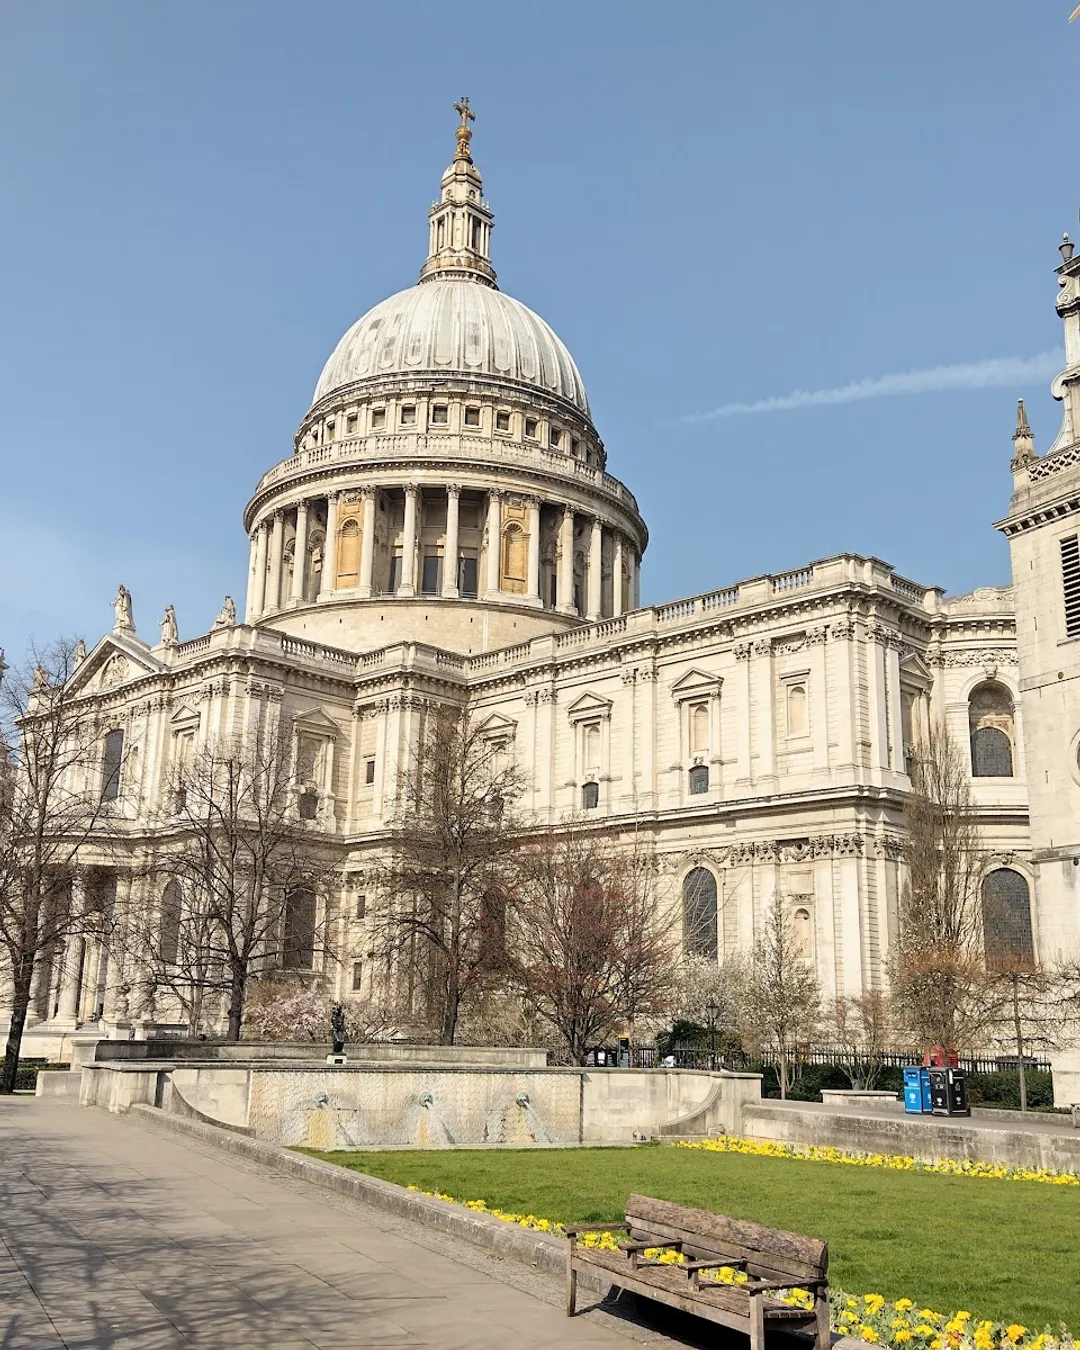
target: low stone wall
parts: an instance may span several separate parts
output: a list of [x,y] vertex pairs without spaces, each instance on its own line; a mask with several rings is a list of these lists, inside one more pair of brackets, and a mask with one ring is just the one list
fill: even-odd
[[741,1132],[750,1137],[847,1149],[862,1152],[901,1154],[929,1161],[940,1158],[980,1161],[1012,1166],[1080,1172],[1080,1135],[1057,1123],[1041,1127],[1038,1118],[1027,1116],[1024,1127],[1013,1130],[980,1126],[963,1118],[938,1118],[896,1114],[861,1114],[851,1109],[832,1111],[807,1109],[762,1101],[745,1104]]
[[432,1147],[623,1142],[656,1135],[735,1131],[745,1102],[760,1097],[760,1076],[680,1070],[501,1068],[492,1066],[404,1065],[237,1062],[188,1063],[103,1061],[84,1068],[81,1102],[121,1113],[137,1103],[151,1103],[284,1145],[332,1149],[396,1146]]

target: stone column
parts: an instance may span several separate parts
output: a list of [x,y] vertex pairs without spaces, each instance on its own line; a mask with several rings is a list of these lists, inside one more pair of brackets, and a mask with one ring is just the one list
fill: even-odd
[[622,615],[624,609],[623,600],[623,582],[624,548],[622,533],[616,532],[614,538],[613,565],[613,586],[612,590],[613,600],[612,612],[614,618]]
[[444,598],[457,598],[459,594],[458,580],[459,554],[459,523],[460,485],[451,484],[446,486],[447,504],[446,529],[444,539],[443,573],[441,593]]
[[255,616],[254,609],[255,580],[257,573],[257,561],[259,532],[256,528],[250,536],[249,563],[249,579],[246,591],[245,622],[250,623]]
[[574,512],[570,506],[565,506],[560,524],[557,564],[557,609],[559,613],[570,614],[575,613],[573,588],[574,578]]
[[528,601],[541,605],[542,601],[540,589],[541,504],[539,498],[531,497],[527,499],[528,521],[528,559],[526,596]]
[[327,598],[335,588],[337,575],[337,535],[338,501],[336,493],[329,493],[327,499],[327,522],[320,590],[320,599]]
[[636,550],[631,550],[630,567],[630,577],[631,609],[637,609],[641,607],[640,590],[640,557]]
[[419,488],[416,484],[407,484],[405,488],[405,500],[401,579],[396,594],[400,597],[410,597],[416,594],[416,564]]
[[260,618],[265,608],[267,561],[268,531],[267,523],[263,522],[256,528],[256,548],[255,571],[252,583],[251,616],[253,620]]
[[486,592],[488,596],[497,597],[500,591],[501,537],[501,504],[502,494],[498,489],[489,491],[488,503],[487,538],[488,547],[487,568],[487,585]]
[[269,546],[269,572],[267,588],[266,609],[280,609],[281,602],[284,538],[284,513],[279,510],[274,513]]
[[375,489],[366,487],[362,492],[362,526],[360,572],[358,594],[362,599],[371,597],[373,589],[374,544],[375,522]]
[[125,949],[131,939],[133,879],[130,871],[122,870],[117,873],[116,890],[112,913],[111,938],[115,950],[109,963],[104,982],[103,1014],[104,1020],[115,1020],[126,1013],[126,988],[131,972],[131,958]]
[[[64,944],[57,1016],[57,1020],[66,1021],[73,1025],[77,1022],[82,969],[85,956],[85,940],[78,934],[69,934]],[[71,910],[73,918],[86,914],[86,883],[83,875],[76,875],[72,881]]]
[[592,517],[587,582],[587,620],[591,622],[599,620],[602,616],[602,525],[599,518]]
[[294,543],[293,572],[291,591],[291,599],[298,604],[305,600],[305,594],[307,563],[307,549],[309,518],[309,503],[305,500],[299,503],[297,507],[296,534]]

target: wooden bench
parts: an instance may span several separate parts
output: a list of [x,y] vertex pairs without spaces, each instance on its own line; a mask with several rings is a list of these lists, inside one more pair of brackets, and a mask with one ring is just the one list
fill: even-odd
[[[826,1243],[820,1240],[639,1195],[628,1197],[624,1223],[568,1226],[567,1315],[575,1313],[578,1271],[589,1267],[598,1271],[614,1285],[748,1334],[752,1350],[764,1350],[765,1327],[787,1330],[814,1328],[818,1350],[829,1350],[830,1332]],[[577,1235],[585,1232],[626,1231],[617,1252],[578,1245]],[[794,1307],[766,1295],[791,1287],[804,1288],[814,1296],[813,1309]],[[731,1286],[700,1275],[703,1270],[731,1266],[749,1277],[746,1283]],[[686,1259],[682,1264],[662,1263],[643,1254],[652,1247],[676,1250]]]

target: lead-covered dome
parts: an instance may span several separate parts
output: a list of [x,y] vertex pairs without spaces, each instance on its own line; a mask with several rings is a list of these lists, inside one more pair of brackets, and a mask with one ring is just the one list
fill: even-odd
[[587,417],[590,409],[581,376],[567,348],[542,318],[515,299],[487,285],[457,276],[449,278],[432,277],[381,302],[355,323],[341,339],[322,371],[312,399],[315,405],[334,392],[359,382],[397,375],[414,377],[422,374],[486,376],[532,387],[570,403]]

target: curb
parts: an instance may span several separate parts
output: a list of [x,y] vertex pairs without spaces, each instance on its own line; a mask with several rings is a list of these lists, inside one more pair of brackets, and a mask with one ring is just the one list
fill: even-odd
[[[200,1141],[219,1150],[300,1179],[319,1188],[348,1197],[466,1242],[501,1259],[510,1259],[551,1275],[565,1276],[568,1245],[566,1239],[528,1230],[503,1220],[469,1210],[465,1206],[423,1195],[386,1181],[299,1154],[277,1145],[259,1141],[196,1120],[175,1116],[147,1104],[134,1104],[129,1113],[151,1128]],[[601,1278],[589,1280],[590,1273],[582,1272],[578,1282],[599,1291]]]

